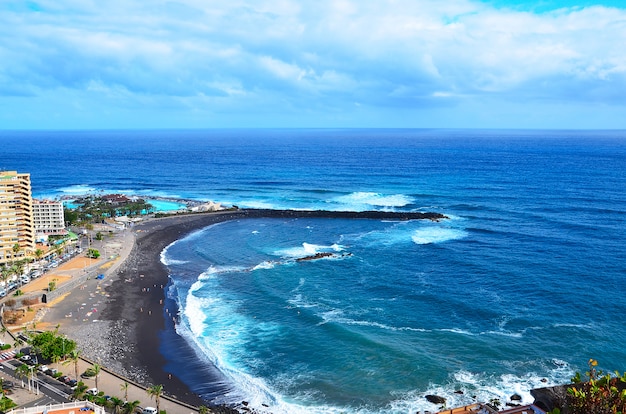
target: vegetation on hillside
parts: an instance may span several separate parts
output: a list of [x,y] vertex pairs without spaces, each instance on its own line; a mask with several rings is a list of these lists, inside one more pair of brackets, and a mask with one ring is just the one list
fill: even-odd
[[[621,414],[626,413],[626,373],[620,374],[617,370],[613,373],[607,373],[597,369],[598,362],[593,359],[588,360],[589,370],[583,376],[578,372],[572,380],[572,384],[567,390],[566,400],[564,406],[563,413],[576,414]],[[549,414],[560,414],[562,410],[556,409]]]

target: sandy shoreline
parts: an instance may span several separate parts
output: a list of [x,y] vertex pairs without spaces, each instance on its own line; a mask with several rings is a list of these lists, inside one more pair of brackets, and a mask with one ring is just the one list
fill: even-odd
[[[133,379],[143,383],[164,384],[167,393],[193,405],[203,404],[202,399],[194,393],[175,375],[171,375],[165,368],[166,360],[159,350],[161,343],[160,336],[166,327],[164,308],[165,295],[164,288],[168,284],[169,277],[166,269],[160,261],[160,255],[164,248],[175,241],[194,231],[219,222],[235,219],[242,216],[238,211],[230,213],[214,213],[203,215],[192,215],[163,218],[139,224],[133,230],[136,236],[135,246],[118,272],[118,276],[107,290],[110,296],[109,303],[100,317],[110,322],[114,329],[123,331],[127,342],[130,347],[113,355],[125,368],[131,368]],[[173,315],[176,310],[170,311]]]
[[[85,356],[143,385],[163,384],[165,393],[182,401],[196,406],[204,404],[217,394],[229,392],[223,383],[208,371],[198,373],[193,382],[206,384],[202,397],[191,390],[173,370],[169,370],[162,349],[167,348],[166,353],[179,352],[189,360],[195,360],[195,353],[183,339],[172,334],[173,328],[172,318],[177,312],[176,305],[165,299],[165,291],[169,278],[167,270],[160,260],[160,255],[165,247],[195,231],[220,222],[249,218],[283,218],[287,219],[311,217],[358,218],[380,219],[387,218],[402,220],[421,219],[437,220],[445,217],[434,213],[417,214],[372,212],[361,213],[264,210],[239,210],[219,212],[172,216],[139,223],[125,233],[125,243],[129,249],[126,259],[107,272],[107,276],[104,281],[88,280],[83,288],[73,290],[71,294],[55,306],[43,320],[49,324],[61,323],[60,330],[77,341]],[[84,314],[88,310],[89,318],[69,316],[74,312]]]

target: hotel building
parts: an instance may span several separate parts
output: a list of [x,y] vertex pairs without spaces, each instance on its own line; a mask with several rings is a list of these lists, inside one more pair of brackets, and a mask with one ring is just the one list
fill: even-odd
[[[0,264],[10,262],[32,253],[35,249],[35,231],[31,191],[30,174],[13,171],[0,171]],[[14,246],[20,246],[16,254]]]
[[33,199],[33,212],[35,231],[38,238],[40,234],[51,235],[62,235],[68,233],[65,229],[63,204],[61,201],[43,200]]

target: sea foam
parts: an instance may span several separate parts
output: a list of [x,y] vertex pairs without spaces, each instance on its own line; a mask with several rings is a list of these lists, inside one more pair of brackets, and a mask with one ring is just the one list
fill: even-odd
[[318,253],[329,252],[339,252],[344,250],[344,247],[338,244],[326,245],[320,245],[309,243],[304,242],[301,246],[279,249],[275,250],[272,254],[285,258],[300,258],[314,255]]
[[398,208],[413,203],[413,198],[402,194],[384,194],[372,192],[354,192],[352,193],[329,200],[329,204],[335,204],[339,210],[340,209],[350,211],[364,211],[376,209],[377,210],[382,209],[382,210]]
[[433,244],[466,238],[468,234],[465,230],[434,226],[429,226],[415,230],[412,236],[412,239],[414,243],[422,245],[427,244]]

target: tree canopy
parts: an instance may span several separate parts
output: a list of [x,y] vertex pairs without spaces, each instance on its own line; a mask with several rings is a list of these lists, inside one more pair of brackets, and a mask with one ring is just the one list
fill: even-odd
[[35,335],[30,339],[29,343],[44,360],[57,361],[64,358],[72,353],[76,348],[76,342],[54,332],[46,331]]

